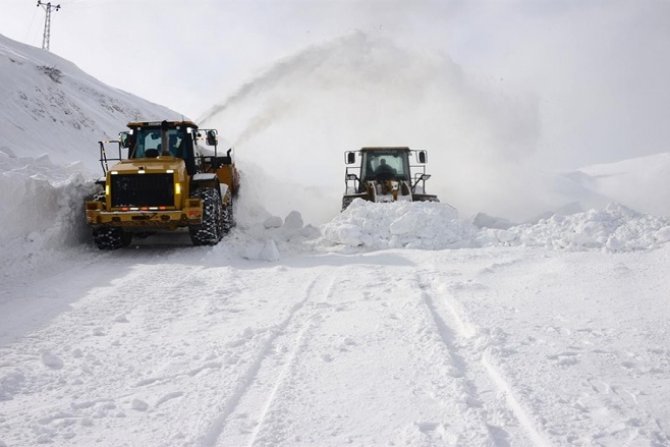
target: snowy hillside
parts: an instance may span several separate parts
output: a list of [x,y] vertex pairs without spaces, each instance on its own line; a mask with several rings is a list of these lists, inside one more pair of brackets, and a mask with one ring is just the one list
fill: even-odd
[[[61,164],[80,161],[93,172],[98,173],[97,141],[115,138],[128,121],[161,119],[180,116],[175,112],[104,84],[83,72],[72,63],[57,56],[37,48],[19,43],[0,35],[0,151],[10,155],[35,158],[47,154],[52,161]],[[118,69],[111,60],[109,70]]]
[[670,188],[668,188],[668,179],[670,179],[670,153],[662,153],[658,154],[614,163],[591,166],[580,169],[586,176],[586,187],[591,190],[634,209],[640,212],[666,216],[670,216]]
[[[431,79],[433,64],[411,53],[357,35],[289,60],[245,87],[222,106],[214,107],[210,121],[225,134],[229,118],[243,173],[242,193],[236,204],[237,226],[215,247],[192,247],[187,234],[150,236],[114,253],[95,249],[81,211],[97,156],[95,142],[103,135],[113,136],[136,113],[156,120],[172,112],[97,83],[64,60],[4,39],[0,40],[1,88],[0,189],[0,447],[25,447],[46,444],[65,447],[195,446],[368,447],[399,445],[414,447],[670,446],[670,375],[669,322],[670,217],[655,212],[667,196],[667,155],[631,160],[566,174],[536,172],[513,178],[529,166],[522,162],[498,176],[472,181],[473,172],[447,171],[445,186],[463,181],[460,199],[483,205],[539,185],[560,201],[540,199],[533,205],[562,205],[562,209],[518,225],[496,216],[496,206],[474,219],[445,203],[374,204],[356,200],[340,214],[341,150],[378,141],[383,124],[365,120],[367,104],[386,93],[395,142],[413,143],[414,128],[430,114],[434,130],[469,107],[471,115],[460,115],[461,124],[492,133],[476,136],[477,145],[489,143],[525,122],[524,100],[494,102],[464,81],[451,61],[433,61],[453,90],[441,91],[439,82],[420,93],[411,79]],[[356,73],[367,57],[386,69],[402,58],[411,61],[398,78],[390,71],[367,99],[368,82],[346,104],[343,80],[352,85],[364,82]],[[427,102],[408,126],[405,109],[422,93]],[[473,169],[479,156],[437,153],[430,163],[455,157]],[[455,96],[461,103],[436,110],[430,99],[437,89],[439,100]],[[352,121],[330,120],[323,104],[332,104],[337,116],[357,111]],[[494,118],[511,110],[521,113],[499,124]],[[533,129],[507,137],[522,144]],[[337,153],[337,166],[319,170],[331,155]],[[406,89],[393,105],[392,85]],[[307,92],[299,100],[282,94],[282,84],[288,93]],[[320,185],[305,186],[306,178],[319,178]],[[306,66],[314,84],[303,85]],[[371,122],[369,141],[360,133]],[[641,201],[656,189],[652,202]],[[323,146],[329,155],[314,155]],[[484,174],[494,166],[484,161]]]

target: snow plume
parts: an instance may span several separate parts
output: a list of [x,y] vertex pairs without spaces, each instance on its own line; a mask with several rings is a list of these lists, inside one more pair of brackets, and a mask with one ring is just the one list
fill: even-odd
[[[343,192],[343,152],[366,146],[406,146],[429,150],[429,171],[433,176],[428,185],[429,189],[467,214],[481,210],[510,217],[528,216],[546,210],[547,200],[540,193],[542,184],[527,160],[534,150],[539,130],[536,104],[532,96],[521,93],[505,94],[490,82],[484,82],[465,72],[446,55],[402,48],[388,39],[370,37],[358,32],[320,46],[309,48],[280,62],[205,114],[201,121],[208,126],[214,126],[235,143],[239,165],[269,165],[275,181],[250,179],[261,192],[277,194],[287,184],[304,185],[295,193],[285,195],[299,199],[307,217],[322,222],[336,213],[337,204],[329,214],[324,210],[310,215],[307,210],[324,207],[306,185],[322,188],[325,196],[337,198]],[[291,210],[284,199],[264,203],[273,213],[284,214]]]

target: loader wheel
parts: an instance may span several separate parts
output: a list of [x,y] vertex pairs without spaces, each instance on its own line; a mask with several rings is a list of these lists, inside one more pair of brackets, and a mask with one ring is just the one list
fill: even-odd
[[228,204],[224,205],[222,209],[222,235],[228,233],[232,228],[235,224],[233,212],[233,204],[231,199]]
[[203,188],[197,190],[193,193],[193,197],[200,198],[203,203],[203,218],[201,224],[188,226],[191,239],[194,245],[216,245],[220,240],[222,236],[223,218],[223,208],[219,192],[213,188]]
[[132,239],[132,234],[125,232],[119,228],[104,227],[93,230],[93,235],[94,241],[97,247],[102,250],[113,250],[128,246]]

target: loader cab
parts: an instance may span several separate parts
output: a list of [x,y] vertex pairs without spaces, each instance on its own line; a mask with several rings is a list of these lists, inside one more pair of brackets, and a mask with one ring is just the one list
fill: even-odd
[[408,147],[395,146],[393,147],[363,147],[358,151],[345,151],[345,164],[348,165],[345,170],[345,192],[342,199],[342,210],[346,209],[356,198],[374,202],[417,201],[439,201],[437,196],[425,193],[425,183],[430,177],[426,172],[427,152],[423,150],[413,150]]
[[194,175],[197,168],[194,153],[194,135],[197,130],[197,126],[189,121],[170,122],[164,121],[162,122],[132,122],[128,124],[130,132],[124,132],[120,139],[128,150],[128,159],[151,159],[161,157],[173,157],[184,160],[189,175]]

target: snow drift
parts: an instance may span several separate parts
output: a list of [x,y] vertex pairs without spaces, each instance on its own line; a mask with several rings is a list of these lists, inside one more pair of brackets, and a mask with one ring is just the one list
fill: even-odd
[[0,225],[3,230],[0,236],[0,249],[4,255],[0,258],[0,269],[6,275],[16,268],[26,268],[16,264],[17,258],[24,258],[31,264],[39,263],[59,252],[64,247],[75,245],[87,239],[90,235],[83,216],[83,198],[91,192],[91,184],[80,171],[81,167],[77,165],[62,167],[54,164],[45,156],[35,159],[15,156],[0,149],[0,188],[3,192],[3,199],[0,203]]
[[360,249],[417,248],[435,250],[450,248],[472,248],[506,246],[540,247],[559,250],[594,250],[615,252],[654,249],[670,240],[670,219],[639,214],[620,205],[612,204],[601,210],[592,210],[568,215],[556,214],[535,223],[512,226],[506,229],[478,228],[471,223],[460,219],[449,205],[426,202],[399,202],[391,204],[379,204],[356,200],[342,214],[323,226],[323,242],[350,249]]

